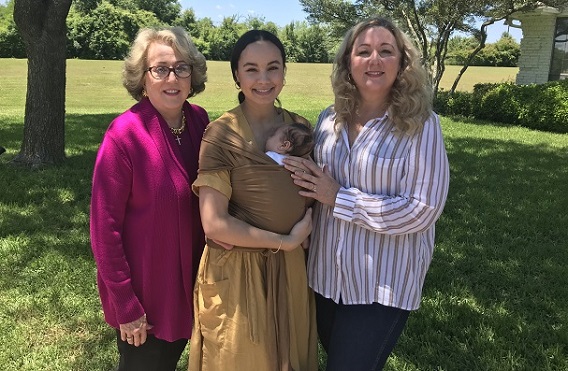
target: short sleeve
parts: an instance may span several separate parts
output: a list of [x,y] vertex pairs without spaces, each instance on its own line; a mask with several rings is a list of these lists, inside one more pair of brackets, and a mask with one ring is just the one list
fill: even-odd
[[197,178],[192,185],[192,191],[199,197],[199,188],[203,186],[207,186],[217,190],[223,194],[229,199],[231,198],[232,190],[230,179],[230,174],[228,170],[222,170],[222,171],[202,173],[198,174]]

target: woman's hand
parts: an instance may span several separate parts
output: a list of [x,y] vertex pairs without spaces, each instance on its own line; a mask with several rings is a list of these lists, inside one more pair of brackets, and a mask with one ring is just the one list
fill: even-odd
[[308,208],[304,216],[300,221],[296,223],[288,235],[282,236],[282,244],[281,249],[285,251],[291,251],[303,244],[306,240],[311,232],[312,228],[312,209]]
[[129,343],[127,344],[133,345],[137,347],[145,343],[147,336],[147,330],[151,329],[153,326],[148,324],[146,318],[146,314],[138,319],[132,322],[124,324],[119,324],[121,336],[121,340]]
[[300,195],[313,198],[322,203],[333,207],[338,193],[341,186],[331,175],[325,164],[322,170],[311,160],[299,157],[289,156],[283,160],[285,168],[292,172],[292,176],[295,184],[305,189],[305,191],[299,191]]
[[312,212],[309,208],[301,220],[295,224],[288,235],[284,235],[255,227],[247,223],[232,216],[228,212],[228,198],[219,191],[207,186],[202,186],[199,191],[200,213],[205,235],[226,249],[230,249],[234,246],[239,246],[253,248],[270,248],[275,252],[279,250],[290,251],[300,246],[305,239],[310,234],[312,226]]

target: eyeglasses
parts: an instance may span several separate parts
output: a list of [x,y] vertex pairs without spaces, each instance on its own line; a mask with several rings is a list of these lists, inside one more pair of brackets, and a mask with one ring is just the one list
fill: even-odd
[[152,66],[147,69],[150,73],[152,77],[158,80],[167,79],[171,72],[173,72],[177,78],[190,78],[192,71],[192,66],[185,64],[179,64],[173,67],[159,66]]

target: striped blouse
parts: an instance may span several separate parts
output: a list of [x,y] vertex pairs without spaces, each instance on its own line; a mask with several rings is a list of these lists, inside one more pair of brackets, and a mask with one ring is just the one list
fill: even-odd
[[314,212],[314,229],[311,236],[308,267],[310,286],[318,293],[337,302],[341,299],[344,304],[369,304],[374,302],[407,310],[419,309],[423,284],[433,255],[435,223],[444,208],[449,186],[449,167],[438,116],[433,112],[422,129],[411,135],[397,133],[387,114],[367,122],[350,148],[346,129],[343,125],[337,134],[334,130],[335,115],[331,107],[321,113],[316,124],[314,158],[320,167],[325,165],[341,186],[334,207],[317,203]]

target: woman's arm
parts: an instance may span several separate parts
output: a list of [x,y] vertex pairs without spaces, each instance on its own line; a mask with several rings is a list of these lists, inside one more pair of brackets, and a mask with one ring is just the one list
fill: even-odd
[[292,229],[289,235],[283,235],[258,228],[251,225],[232,216],[228,212],[228,205],[229,201],[227,197],[216,189],[206,186],[199,187],[200,212],[202,223],[206,236],[212,240],[221,241],[227,244],[251,248],[263,248],[280,249],[286,251],[290,251],[300,246],[310,233],[312,228],[311,208],[308,210],[305,215]]
[[[314,163],[305,159],[288,157],[285,161],[285,167],[291,171],[295,183],[305,189],[299,193],[307,197],[311,197],[333,208],[334,217],[357,224],[364,228],[387,234],[403,234],[419,232],[431,227],[439,217],[445,205],[449,184],[449,167],[440,125],[436,116],[432,116],[421,133],[412,144],[407,158],[405,171],[400,179],[398,192],[391,194],[375,194],[366,192],[354,187],[343,187],[333,179],[327,169],[322,170]],[[340,166],[335,163],[330,166]]]
[[128,199],[132,185],[132,163],[121,147],[117,144],[112,135],[107,134],[104,139],[98,152],[93,174],[90,216],[90,229],[91,245],[99,276],[103,280],[111,300],[112,300],[116,309],[116,318],[119,323],[128,323],[141,317],[144,313],[144,309],[134,291],[131,283],[130,270],[123,244],[123,237],[124,221]]

